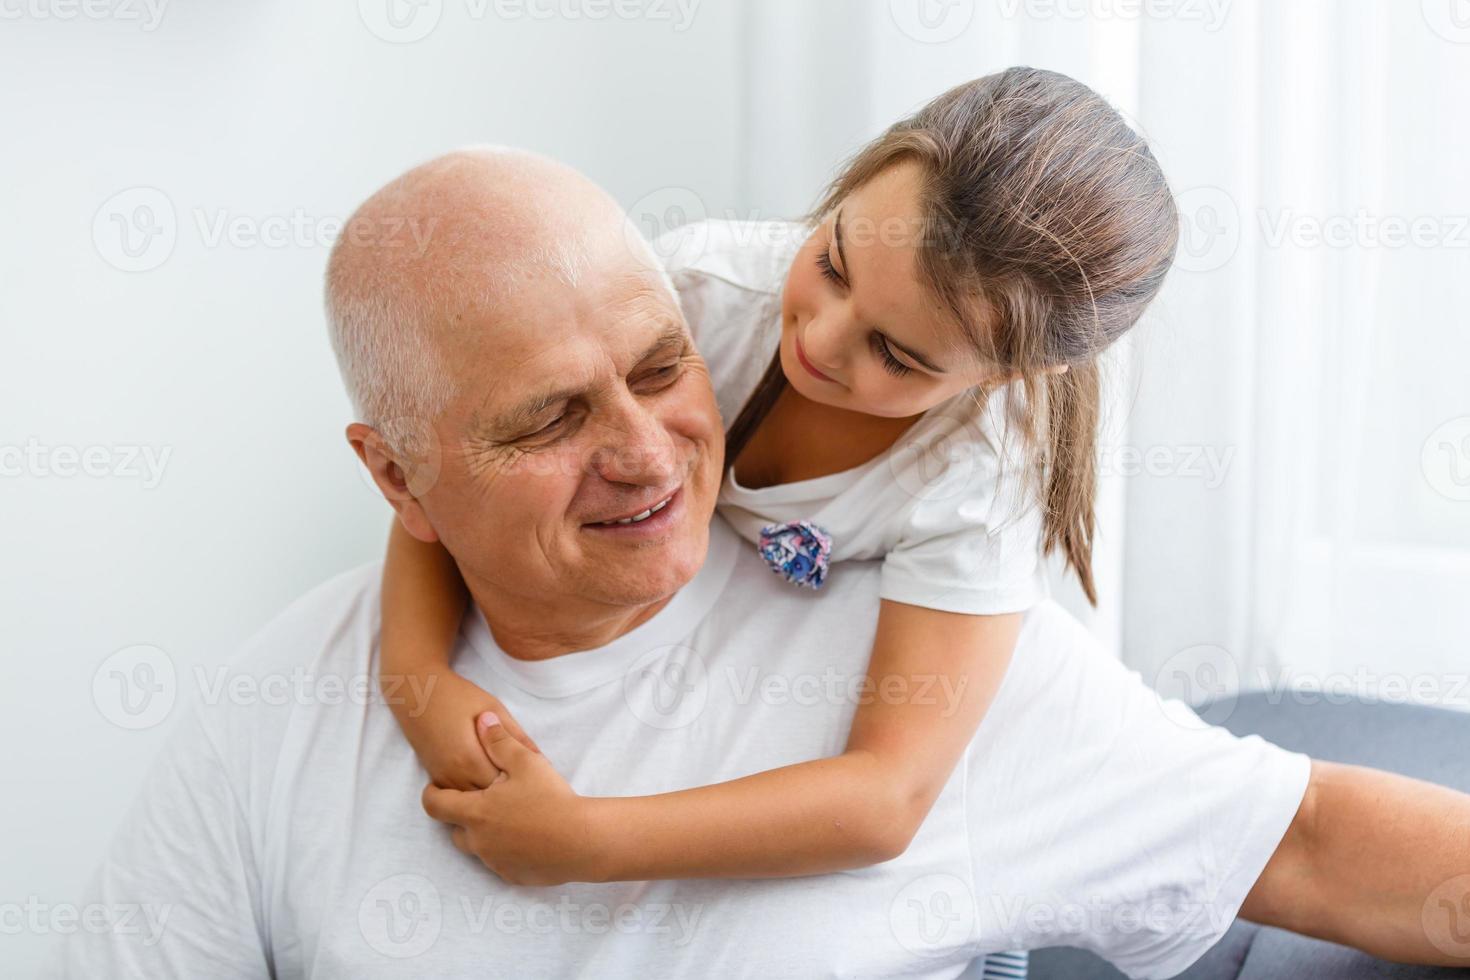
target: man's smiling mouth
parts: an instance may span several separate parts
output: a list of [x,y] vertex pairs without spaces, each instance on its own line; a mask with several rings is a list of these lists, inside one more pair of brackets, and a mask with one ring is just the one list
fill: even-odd
[[640,523],[665,508],[672,499],[672,495],[670,497],[635,516],[619,520],[598,522],[600,526],[609,526],[619,524],[624,524]]
[[665,510],[680,495],[677,489],[658,502],[640,512],[624,517],[600,521],[589,522],[585,527],[615,527],[641,524],[651,519]]

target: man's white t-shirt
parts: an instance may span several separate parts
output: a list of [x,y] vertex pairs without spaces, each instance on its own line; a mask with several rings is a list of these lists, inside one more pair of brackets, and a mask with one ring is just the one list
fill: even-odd
[[[883,558],[880,598],[967,615],[1024,611],[1048,595],[1041,553],[1042,515],[1027,477],[1025,445],[1018,428],[1009,421],[1021,395],[1018,384],[998,388],[983,400],[966,391],[931,409],[887,450],[858,467],[812,479],[762,488],[743,487],[729,467],[719,498],[719,511],[746,540],[758,543],[763,526],[805,519],[822,527],[833,540],[829,578],[846,573],[841,561]],[[779,346],[781,297],[786,275],[810,229],[795,223],[716,220],[688,224],[661,237],[655,244],[675,286],[698,351],[706,358],[725,426],[732,424]]]
[[[380,571],[373,565],[339,576],[297,602],[260,633],[234,663],[233,676],[181,719],[89,889],[88,903],[146,908],[132,928],[67,935],[61,952],[68,977],[354,978],[373,977],[955,977],[981,952],[1065,944],[1093,949],[1135,977],[1173,977],[1224,932],[1294,816],[1309,778],[1308,758],[1203,725],[1182,703],[1162,702],[1053,602],[1029,611],[1016,655],[992,708],[908,851],[898,859],[849,873],[787,879],[630,882],[538,888],[509,886],[453,847],[447,830],[420,810],[426,775],[375,689]],[[503,654],[477,611],[467,617],[454,661],[458,672],[499,695],[579,793],[641,795],[705,784],[840,752],[859,697],[948,698],[943,688],[861,689],[878,610],[879,564],[853,561],[820,593],[798,592],[772,576],[756,553],[716,517],[705,566],[657,615],[606,647],[529,664]],[[139,924],[162,920],[161,934]]]

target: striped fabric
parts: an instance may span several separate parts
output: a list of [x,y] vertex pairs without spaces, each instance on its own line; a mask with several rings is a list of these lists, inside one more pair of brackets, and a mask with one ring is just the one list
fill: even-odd
[[983,965],[982,980],[1025,980],[1028,974],[1029,960],[1029,953],[1025,951],[986,954]]

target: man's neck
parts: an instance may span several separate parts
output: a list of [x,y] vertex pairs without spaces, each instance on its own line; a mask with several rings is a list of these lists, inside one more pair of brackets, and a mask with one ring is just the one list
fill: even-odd
[[547,603],[470,584],[471,597],[484,616],[498,647],[510,657],[525,661],[540,661],[604,646],[648,621],[665,607],[673,596],[668,596],[640,606],[613,606],[596,602],[558,597],[555,603]]

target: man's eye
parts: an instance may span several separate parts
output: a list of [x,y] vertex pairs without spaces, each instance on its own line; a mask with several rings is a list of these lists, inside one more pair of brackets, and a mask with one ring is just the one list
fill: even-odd
[[676,379],[680,371],[681,365],[678,361],[647,373],[642,380],[656,385],[670,383]]
[[540,428],[521,437],[529,439],[540,437],[552,434],[559,428],[566,419],[566,414],[559,416]]

